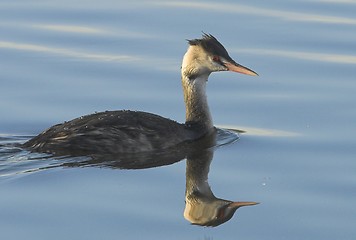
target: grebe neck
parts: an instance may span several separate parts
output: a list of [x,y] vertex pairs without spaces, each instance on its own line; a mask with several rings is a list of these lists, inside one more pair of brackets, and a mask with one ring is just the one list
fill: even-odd
[[210,74],[196,75],[198,76],[191,75],[187,75],[186,72],[182,72],[182,84],[183,88],[185,105],[186,109],[186,124],[199,124],[199,126],[203,128],[207,131],[213,128],[213,124],[211,115],[209,109],[206,93],[206,85],[209,75]]

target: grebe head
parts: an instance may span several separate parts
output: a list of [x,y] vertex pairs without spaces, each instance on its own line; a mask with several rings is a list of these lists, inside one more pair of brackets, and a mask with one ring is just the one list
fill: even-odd
[[231,58],[226,50],[222,44],[213,36],[209,34],[204,34],[202,38],[198,39],[188,40],[189,47],[184,57],[182,65],[182,74],[183,74],[191,79],[200,76],[208,75],[212,72],[223,71],[231,71],[245,74],[254,76],[258,75],[257,73],[248,68],[241,65],[237,63]]

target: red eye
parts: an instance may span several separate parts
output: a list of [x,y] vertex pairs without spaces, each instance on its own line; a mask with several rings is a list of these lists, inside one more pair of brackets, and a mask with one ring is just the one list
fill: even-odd
[[213,61],[219,62],[220,60],[219,56],[213,56],[212,60],[213,58]]

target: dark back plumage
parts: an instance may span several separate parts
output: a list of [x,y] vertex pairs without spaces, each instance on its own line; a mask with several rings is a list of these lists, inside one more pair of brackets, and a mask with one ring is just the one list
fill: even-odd
[[181,124],[166,118],[153,114],[143,112],[129,111],[108,111],[80,117],[64,123],[53,126],[24,144],[23,146],[39,152],[59,153],[65,150],[72,155],[80,155],[74,153],[86,153],[82,155],[96,153],[108,153],[141,152],[153,151],[156,149],[165,149],[185,141],[194,136],[187,135],[187,129],[185,124]]

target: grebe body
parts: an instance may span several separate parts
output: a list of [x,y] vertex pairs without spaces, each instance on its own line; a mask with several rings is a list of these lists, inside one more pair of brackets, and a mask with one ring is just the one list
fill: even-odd
[[209,109],[206,94],[206,85],[210,73],[220,71],[232,71],[254,76],[258,74],[235,62],[229,55],[221,43],[213,35],[204,34],[201,39],[188,40],[189,46],[183,60],[181,69],[182,81],[186,111],[186,122],[182,124],[166,118],[150,113],[134,111],[108,111],[85,116],[60,124],[53,126],[22,145],[32,151],[56,154],[62,152],[75,155],[79,153],[83,155],[98,154],[136,153],[165,150],[188,141],[194,141],[206,135],[215,131]]

